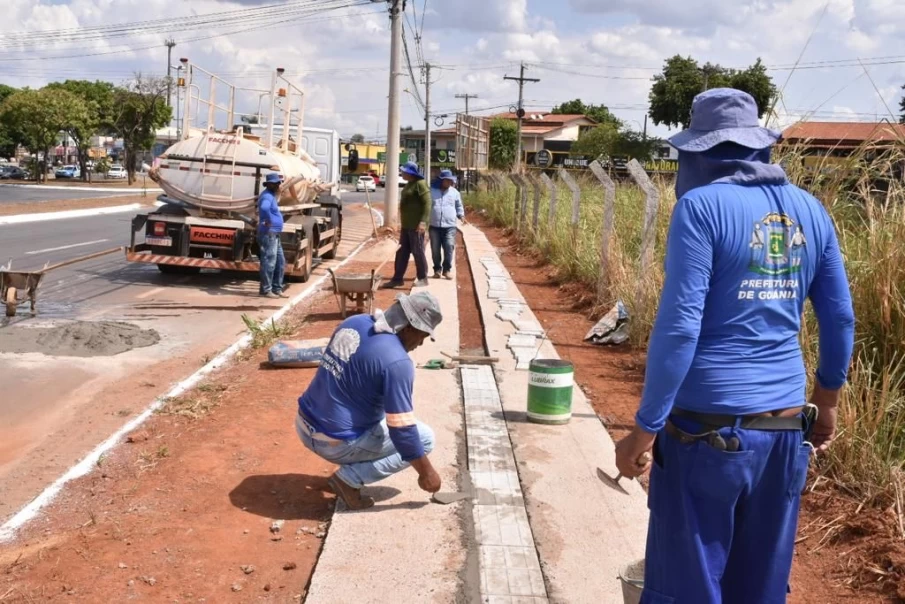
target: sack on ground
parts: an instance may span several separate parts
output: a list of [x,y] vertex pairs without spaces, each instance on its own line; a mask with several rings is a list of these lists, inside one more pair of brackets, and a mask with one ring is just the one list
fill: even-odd
[[326,347],[329,343],[329,338],[295,341],[279,341],[270,348],[268,354],[268,360],[271,365],[278,367],[315,367],[320,364]]
[[628,327],[629,315],[622,302],[618,301],[614,307],[591,329],[585,337],[585,341],[589,341],[594,344],[601,345],[618,345],[628,340],[629,336]]

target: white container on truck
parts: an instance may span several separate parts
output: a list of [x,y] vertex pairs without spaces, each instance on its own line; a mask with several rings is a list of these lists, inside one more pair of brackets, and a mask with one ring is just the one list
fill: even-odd
[[[186,78],[179,83],[185,94],[181,138],[158,159],[148,174],[165,192],[157,199],[165,204],[146,215],[137,215],[132,222],[132,236],[127,255],[128,261],[156,264],[163,273],[196,273],[205,268],[235,271],[259,272],[257,241],[257,200],[265,176],[277,172],[283,180],[278,203],[285,220],[281,241],[286,259],[286,280],[307,281],[314,262],[335,257],[342,232],[342,205],[339,189],[340,150],[338,134],[332,130],[303,127],[304,93],[283,77],[283,69],[275,70],[270,91],[238,88],[184,60]],[[261,122],[261,105],[268,99],[267,126],[234,123],[244,115],[235,110],[236,96],[250,94],[259,97],[258,113],[245,115],[247,121]],[[207,121],[200,127],[196,125],[205,116]],[[143,232],[144,242],[135,241]]]

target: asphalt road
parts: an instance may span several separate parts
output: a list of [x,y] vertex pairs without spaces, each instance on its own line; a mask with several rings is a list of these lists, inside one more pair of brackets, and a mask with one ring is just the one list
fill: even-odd
[[125,196],[140,194],[140,189],[129,191],[107,191],[85,190],[75,187],[66,190],[60,189],[45,189],[39,186],[0,184],[0,204],[5,203],[39,202],[48,201],[88,199],[92,198]]
[[[12,320],[0,316],[0,351],[5,338],[37,326],[57,326],[72,319],[85,322],[118,321],[157,331],[160,343],[115,355],[85,358],[56,356],[52,348],[38,353],[20,354],[0,352],[0,426],[4,426],[0,450],[0,523],[81,457],[175,383],[191,374],[246,331],[242,314],[261,320],[286,302],[259,298],[256,275],[232,275],[206,272],[195,276],[164,275],[153,265],[126,262],[122,251],[48,272],[38,290],[37,315],[31,315],[26,304]],[[0,265],[12,257],[12,270],[35,270],[45,265],[128,244],[133,211],[124,213],[0,226]],[[371,217],[361,203],[364,196],[343,192],[346,205],[340,260],[372,233]],[[317,267],[314,276],[321,275],[339,259]],[[305,284],[292,284],[289,295],[303,291]]]

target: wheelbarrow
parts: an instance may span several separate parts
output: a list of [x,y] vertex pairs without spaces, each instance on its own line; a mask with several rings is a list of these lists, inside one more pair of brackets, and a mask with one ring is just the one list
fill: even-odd
[[368,313],[372,312],[373,306],[374,294],[381,279],[376,270],[371,270],[369,274],[359,274],[337,275],[331,267],[328,271],[332,277],[334,292],[338,302],[342,319],[346,318],[348,301],[354,303],[356,312],[363,312],[366,304]]
[[123,247],[118,247],[107,250],[90,254],[54,264],[47,264],[41,269],[34,271],[11,271],[12,260],[9,261],[5,267],[0,267],[0,300],[5,306],[5,313],[7,317],[15,317],[18,306],[29,302],[31,314],[35,313],[37,294],[38,288],[43,278],[49,271],[80,262],[122,251]]

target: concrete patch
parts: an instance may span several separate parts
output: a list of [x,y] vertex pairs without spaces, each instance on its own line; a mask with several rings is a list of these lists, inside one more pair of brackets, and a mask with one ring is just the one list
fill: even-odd
[[0,352],[15,353],[40,353],[50,356],[91,357],[111,356],[131,350],[156,345],[160,340],[160,335],[154,330],[140,328],[133,324],[117,322],[97,322],[73,321],[50,327],[16,327],[4,329],[0,334]]

